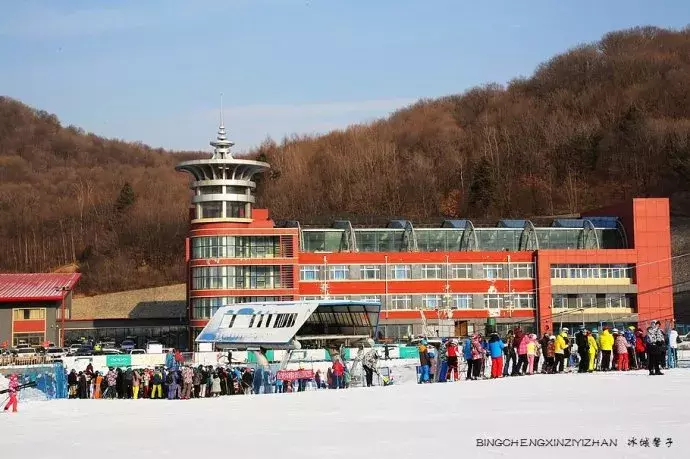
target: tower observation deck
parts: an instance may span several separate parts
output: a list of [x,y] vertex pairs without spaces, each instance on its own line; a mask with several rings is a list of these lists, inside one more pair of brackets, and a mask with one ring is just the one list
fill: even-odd
[[252,221],[252,207],[255,202],[253,192],[257,184],[252,180],[253,176],[269,169],[270,165],[264,162],[232,158],[230,150],[234,143],[228,139],[223,121],[221,108],[221,120],[216,139],[209,143],[215,148],[211,159],[200,159],[182,162],[174,168],[178,171],[188,172],[194,177],[189,187],[195,192],[191,202],[195,206],[192,223],[213,222],[243,222],[248,223]]

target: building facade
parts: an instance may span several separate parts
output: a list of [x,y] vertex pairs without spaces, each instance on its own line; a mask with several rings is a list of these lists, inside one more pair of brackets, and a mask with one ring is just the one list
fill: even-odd
[[618,207],[537,224],[527,220],[502,220],[489,227],[475,226],[470,220],[447,220],[435,227],[417,227],[413,222],[395,219],[382,228],[359,228],[346,221],[336,221],[330,228],[314,228],[292,221],[275,224],[265,209],[254,209],[254,175],[270,169],[267,163],[232,158],[222,121],[212,158],[181,163],[176,169],[193,175],[192,188],[191,230],[186,243],[188,315],[193,338],[220,307],[228,304],[253,301],[327,298],[380,301],[382,305],[380,321],[382,337],[395,340],[422,334],[459,336],[481,328],[490,318],[499,328],[517,325],[536,332],[551,332],[565,325],[584,323],[588,326],[638,324],[645,326],[651,319],[673,320],[669,199],[636,199]]

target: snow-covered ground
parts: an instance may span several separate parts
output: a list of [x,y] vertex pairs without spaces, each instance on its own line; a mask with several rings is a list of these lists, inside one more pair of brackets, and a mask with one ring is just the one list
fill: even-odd
[[[155,457],[327,458],[353,458],[524,457],[534,458],[605,457],[685,457],[690,446],[690,369],[668,370],[664,377],[651,377],[645,372],[547,375],[442,384],[418,385],[403,376],[408,383],[385,387],[366,388],[180,401],[149,401],[63,400],[20,404],[19,414],[0,413],[0,451],[3,457],[29,457],[33,459]],[[476,447],[476,438],[522,439],[527,438],[616,439],[618,447],[559,447]],[[628,446],[628,438],[650,438],[650,447]],[[658,448],[653,445],[654,436],[663,442]],[[665,445],[668,437],[674,442],[670,448]]]

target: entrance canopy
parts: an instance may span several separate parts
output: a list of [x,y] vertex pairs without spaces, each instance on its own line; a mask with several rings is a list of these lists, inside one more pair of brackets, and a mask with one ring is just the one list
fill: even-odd
[[246,303],[224,306],[219,309],[197,337],[196,342],[212,343],[221,348],[242,349],[293,349],[301,347],[300,341],[315,341],[323,343],[349,342],[374,337],[377,330],[381,302],[321,300]]

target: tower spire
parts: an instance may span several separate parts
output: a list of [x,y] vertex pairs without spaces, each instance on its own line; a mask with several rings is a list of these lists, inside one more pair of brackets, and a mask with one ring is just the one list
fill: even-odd
[[223,104],[223,94],[221,91],[220,96],[220,127],[223,128],[224,126]]
[[229,140],[228,141],[224,124],[223,101],[223,94],[221,91],[220,96],[220,123],[216,140],[210,142],[210,145],[214,147],[213,159],[231,159],[232,157],[229,149],[235,144]]

